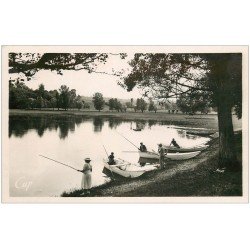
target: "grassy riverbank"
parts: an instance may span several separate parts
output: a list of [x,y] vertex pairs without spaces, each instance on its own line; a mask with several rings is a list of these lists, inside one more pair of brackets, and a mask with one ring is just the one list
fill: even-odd
[[[121,181],[115,181],[93,188],[90,196],[99,197],[170,197],[193,196],[242,196],[242,173],[241,169],[237,172],[226,172],[222,173],[216,172],[218,159],[218,139],[214,139],[211,143],[210,147],[196,158],[180,162],[167,162],[167,169],[161,170],[155,170],[147,173],[138,179],[125,180]],[[242,161],[242,137],[240,132],[235,137],[237,157],[240,162]],[[76,190],[68,193],[64,192],[61,196],[65,197],[79,197],[83,190]]]

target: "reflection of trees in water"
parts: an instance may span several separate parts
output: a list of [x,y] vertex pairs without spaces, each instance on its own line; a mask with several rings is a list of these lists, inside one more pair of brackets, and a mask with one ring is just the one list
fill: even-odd
[[71,123],[63,122],[58,124],[59,126],[59,135],[60,139],[64,139],[68,136],[69,128],[69,124]]
[[173,121],[159,121],[158,124],[163,126],[166,125],[175,125],[171,122]]
[[84,118],[80,116],[77,116],[73,119],[75,119],[75,123],[78,128],[83,121],[84,123]]
[[111,118],[108,120],[108,125],[110,129],[115,129],[124,121],[120,120]]
[[35,123],[35,127],[34,125],[32,126],[37,128],[37,134],[41,137],[42,137],[46,129],[50,128],[48,127],[52,128],[48,125],[51,123],[49,123],[47,118],[45,117],[40,117],[39,119],[35,120],[32,121]]
[[102,130],[102,126],[103,128],[104,123],[103,119],[99,117],[95,117],[93,118],[94,132],[101,132]]
[[75,130],[75,125],[78,124],[78,125],[84,121],[83,117],[75,117],[73,116],[69,117],[65,116],[65,117],[42,116],[33,117],[25,116],[10,116],[9,121],[9,136],[10,138],[13,134],[15,137],[23,137],[28,131],[28,130],[32,129],[36,130],[37,134],[41,137],[43,136],[45,131],[47,130],[51,131],[52,130],[57,130],[59,127],[59,136],[62,140],[63,139],[67,137],[69,131],[74,132]]
[[9,122],[9,136],[10,138],[13,134],[16,137],[21,137],[26,134],[29,129],[35,129],[40,137],[41,136],[42,136],[44,132],[44,131],[47,127],[46,124],[46,120],[42,117],[35,117],[37,118],[29,117],[17,116],[15,117],[10,117]]
[[148,122],[148,126],[151,130],[151,127],[157,124],[158,122],[154,120],[149,120]]
[[179,137],[184,138],[186,137],[186,131],[185,130],[181,130],[177,129],[176,131],[177,131]]
[[29,125],[28,120],[25,120],[21,122],[17,119],[12,119],[10,116],[9,123],[9,136],[10,138],[13,134],[16,137],[21,137],[26,134],[29,128],[30,128]]
[[147,123],[147,121],[135,121],[136,125],[136,129],[141,129],[141,130],[145,129],[145,127]]

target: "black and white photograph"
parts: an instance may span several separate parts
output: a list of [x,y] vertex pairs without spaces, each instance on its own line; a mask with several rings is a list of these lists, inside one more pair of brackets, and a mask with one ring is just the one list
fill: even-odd
[[118,250],[164,250],[248,250],[250,245],[249,178],[249,5],[248,1],[189,0],[171,1],[162,0],[148,1],[127,0],[53,1],[10,0],[1,2],[0,28],[1,60],[1,124],[1,179],[0,232],[2,249],[47,250],[51,249]]
[[247,111],[246,106],[248,99],[247,70],[248,46],[242,46],[171,46],[2,46],[3,98],[4,111],[2,115],[3,127],[3,197],[5,202],[91,202],[193,202],[247,202],[248,197],[247,140]]

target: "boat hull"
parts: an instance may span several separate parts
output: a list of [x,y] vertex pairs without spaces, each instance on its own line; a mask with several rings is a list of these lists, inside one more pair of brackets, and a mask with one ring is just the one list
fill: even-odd
[[208,137],[214,134],[216,132],[206,132],[192,131],[187,131],[186,134],[199,136],[204,137]]
[[119,162],[119,164],[115,165],[110,165],[106,162],[108,161],[104,161],[104,166],[105,170],[109,172],[111,176],[111,177],[115,175],[116,176],[127,178],[136,178],[140,176],[146,172],[145,170],[131,171],[127,170],[127,169],[130,164],[125,162]]
[[151,151],[143,152],[139,151],[139,156],[142,158],[155,159],[159,159],[159,154],[158,153],[150,152]]
[[[200,151],[196,151],[194,152],[176,153],[167,153],[165,156],[165,158],[172,160],[177,160],[175,161],[181,160],[185,160],[190,159],[196,156],[202,152]],[[140,152],[139,150],[139,153],[140,157],[145,158],[155,159],[159,159],[159,154],[158,154],[154,152]]]
[[167,150],[168,150],[169,153],[184,152],[182,153],[187,152],[189,152],[202,151],[208,148],[210,146],[208,145],[202,145],[190,148],[179,148],[171,146],[169,146],[162,144],[163,148]]

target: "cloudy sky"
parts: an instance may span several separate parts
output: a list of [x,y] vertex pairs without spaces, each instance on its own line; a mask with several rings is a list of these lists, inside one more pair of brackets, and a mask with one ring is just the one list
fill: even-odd
[[[117,84],[118,77],[105,74],[91,73],[90,75],[86,70],[76,71],[63,71],[63,75],[59,75],[55,72],[45,70],[41,70],[34,75],[30,81],[25,81],[25,83],[29,88],[36,89],[42,82],[47,90],[59,89],[61,85],[65,84],[71,89],[76,89],[77,93],[83,96],[92,96],[96,92],[100,92],[106,97],[112,97],[123,98],[128,99],[141,97],[141,91],[135,88],[133,91],[129,92]],[[133,58],[133,54],[127,56],[127,58],[123,60],[118,56],[110,56],[106,64],[104,66],[103,64],[98,66],[97,71],[109,73],[112,73],[112,69],[116,70],[120,70],[122,69],[129,72],[130,67],[128,61]],[[24,77],[25,80],[27,79]]]

